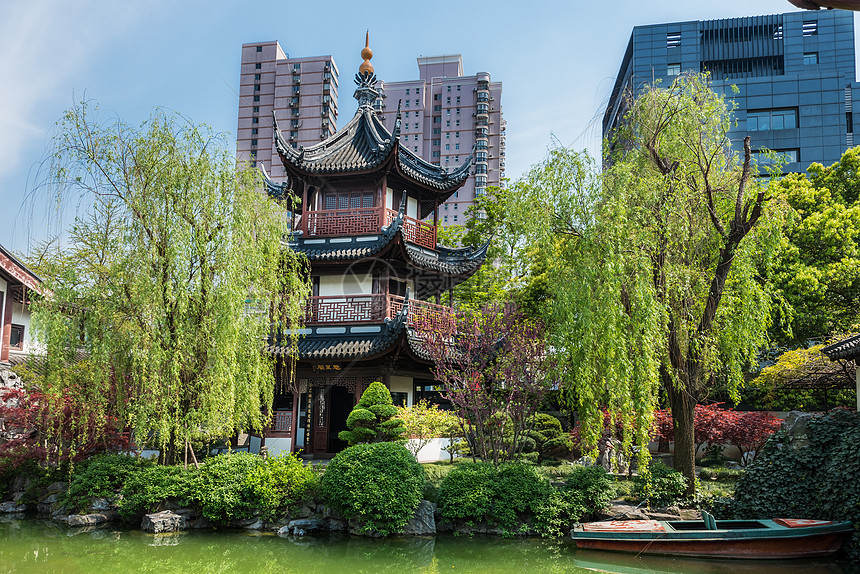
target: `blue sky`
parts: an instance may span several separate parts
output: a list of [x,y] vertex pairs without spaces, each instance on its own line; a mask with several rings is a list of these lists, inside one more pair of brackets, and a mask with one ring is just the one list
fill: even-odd
[[115,114],[128,123],[139,124],[155,106],[170,108],[219,131],[235,133],[241,43],[277,40],[291,56],[333,55],[340,71],[339,125],[344,125],[355,111],[351,79],[360,62],[365,30],[369,28],[375,71],[382,80],[393,81],[417,78],[416,57],[462,53],[466,75],[486,70],[503,85],[502,107],[507,123],[507,175],[514,180],[542,158],[553,136],[565,145],[580,148],[599,148],[599,120],[633,26],[663,22],[746,16],[795,10],[786,0],[697,0],[535,1],[433,2],[436,14],[419,13],[409,1],[296,2],[176,1],[29,0],[5,3],[0,24],[0,200],[5,216],[0,229],[0,244],[22,253],[30,241],[42,239],[58,230],[45,201],[30,201],[41,179],[39,165],[49,153],[53,125],[74,100],[85,96],[97,100],[102,114]]

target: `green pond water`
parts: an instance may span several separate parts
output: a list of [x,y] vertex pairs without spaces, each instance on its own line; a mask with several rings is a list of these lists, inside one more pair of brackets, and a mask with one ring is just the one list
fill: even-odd
[[441,536],[376,540],[346,536],[281,538],[274,534],[239,531],[188,532],[171,535],[153,535],[134,530],[89,527],[70,529],[54,523],[32,519],[4,518],[0,525],[0,572],[65,573],[186,572],[194,574],[215,573],[399,573],[584,573],[596,571],[650,573],[829,573],[858,572],[852,565],[820,561],[786,562],[698,561],[664,558],[643,558],[607,553],[578,551],[568,542],[523,539]]

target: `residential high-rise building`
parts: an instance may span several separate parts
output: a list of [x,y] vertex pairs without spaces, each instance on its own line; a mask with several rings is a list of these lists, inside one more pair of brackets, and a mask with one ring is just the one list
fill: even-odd
[[603,135],[608,137],[623,119],[631,96],[645,84],[659,80],[667,84],[683,71],[711,72],[714,88],[735,102],[734,118],[738,124],[728,133],[736,149],[741,151],[743,137],[750,134],[753,150],[765,148],[775,151],[787,160],[784,171],[804,171],[812,161],[829,165],[839,160],[843,152],[854,145],[853,101],[860,95],[860,84],[856,84],[853,14],[833,10],[802,12],[707,21],[696,21],[640,26],[634,28],[603,119]]
[[452,171],[467,161],[474,149],[474,171],[461,189],[440,207],[439,221],[442,226],[465,223],[464,211],[490,186],[504,186],[505,166],[505,125],[501,107],[502,83],[491,81],[490,73],[480,72],[472,76],[464,76],[462,57],[460,54],[418,58],[419,80],[380,82],[382,102],[377,106],[387,127],[392,131],[399,104],[402,118],[401,144],[428,162]]
[[283,181],[286,174],[274,148],[272,116],[276,117],[290,146],[296,148],[313,145],[335,133],[337,116],[338,70],[331,55],[301,58],[289,58],[277,41],[243,44],[242,49],[238,120],[237,159],[265,168],[275,181]]

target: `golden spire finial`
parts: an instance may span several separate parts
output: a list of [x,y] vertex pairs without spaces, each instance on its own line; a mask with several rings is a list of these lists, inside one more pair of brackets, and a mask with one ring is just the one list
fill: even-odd
[[369,47],[369,29],[366,34],[366,43],[365,47],[361,50],[361,56],[364,60],[359,69],[359,74],[364,74],[362,73],[368,72],[372,74],[374,71],[372,64],[370,62],[373,56],[373,52]]

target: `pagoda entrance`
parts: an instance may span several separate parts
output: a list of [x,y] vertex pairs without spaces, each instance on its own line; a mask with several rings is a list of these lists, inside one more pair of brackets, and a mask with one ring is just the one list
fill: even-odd
[[347,430],[346,421],[361,393],[373,379],[369,377],[356,377],[342,376],[340,377],[319,377],[307,379],[310,385],[309,396],[311,403],[311,414],[308,421],[311,425],[308,435],[312,441],[307,451],[317,457],[325,457],[339,452],[349,445],[338,438],[338,433],[343,430]]

